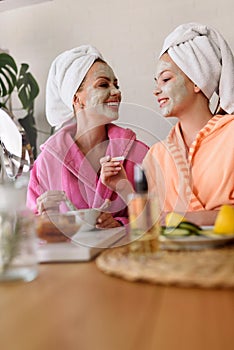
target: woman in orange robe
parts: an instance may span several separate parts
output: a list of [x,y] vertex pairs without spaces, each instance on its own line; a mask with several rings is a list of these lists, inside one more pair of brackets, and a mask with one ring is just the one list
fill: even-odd
[[[146,169],[150,190],[158,193],[162,209],[166,212],[171,211],[182,213],[190,220],[198,224],[209,225],[214,223],[218,211],[223,204],[234,204],[234,115],[230,115],[234,112],[234,57],[227,43],[216,30],[197,23],[190,23],[177,27],[166,39],[157,66],[155,79],[156,85],[154,93],[157,99],[163,117],[178,117],[178,123],[173,127],[166,140],[153,145],[144,160],[144,168]],[[220,106],[225,114],[212,113],[209,102],[214,93],[218,94]]]

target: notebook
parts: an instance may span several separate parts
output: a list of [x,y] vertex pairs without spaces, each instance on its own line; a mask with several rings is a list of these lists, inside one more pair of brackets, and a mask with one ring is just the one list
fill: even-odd
[[79,232],[72,236],[72,240],[68,242],[48,243],[39,243],[37,251],[38,259],[39,263],[56,262],[67,262],[84,261],[88,261],[92,259],[98,255],[102,251],[107,248],[115,246],[122,245],[117,243],[126,235],[126,230],[123,226],[115,228],[107,229],[96,229],[86,232],[79,231]]

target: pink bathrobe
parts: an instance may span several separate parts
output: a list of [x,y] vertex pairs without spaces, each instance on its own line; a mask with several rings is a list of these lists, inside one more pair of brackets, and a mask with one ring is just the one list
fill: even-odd
[[[83,208],[100,207],[107,198],[111,200],[111,205],[107,210],[113,213],[113,216],[124,224],[127,223],[127,210],[126,205],[118,195],[102,184],[98,176],[100,169],[99,159],[97,160],[98,168],[94,169],[88,160],[83,154],[73,140],[73,136],[76,131],[76,124],[70,124],[59,131],[48,139],[41,147],[41,152],[35,162],[30,177],[27,196],[27,206],[37,214],[36,199],[43,193],[48,190],[63,190],[76,207],[79,209]],[[126,157],[123,164],[129,180],[133,185],[133,172],[134,164],[142,162],[148,150],[148,146],[136,139],[136,135],[132,130],[119,127],[114,124],[109,124],[107,127],[109,142],[105,153],[111,157],[120,156]],[[61,204],[61,212],[65,211],[65,204]]]
[[162,209],[166,211],[175,211],[180,212],[206,210],[218,210],[224,204],[230,204],[234,205],[234,115],[215,115],[197,135],[188,152],[186,150],[180,131],[179,122],[173,128],[165,141],[157,143],[151,147],[143,163],[146,170],[150,189],[154,191],[158,192]]

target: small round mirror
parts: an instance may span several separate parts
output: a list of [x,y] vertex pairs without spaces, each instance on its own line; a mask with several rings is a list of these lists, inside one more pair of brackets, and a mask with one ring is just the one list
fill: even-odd
[[0,167],[1,179],[3,179],[7,176],[9,178],[14,180],[24,172],[28,172],[32,167],[34,161],[31,147],[28,141],[27,136],[23,128],[14,116],[10,114],[6,109],[0,108]]

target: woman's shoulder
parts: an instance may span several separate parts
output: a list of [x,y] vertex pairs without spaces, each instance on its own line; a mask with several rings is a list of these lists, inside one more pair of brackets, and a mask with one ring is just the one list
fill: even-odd
[[64,148],[64,147],[67,142],[73,142],[73,136],[76,125],[77,124],[69,124],[54,132],[40,147],[41,151],[42,151],[48,147],[56,147],[57,149]]
[[132,129],[128,128],[125,128],[120,126],[113,123],[108,123],[107,126],[108,134],[109,138],[136,138],[136,134],[135,133]]
[[159,141],[152,145],[149,150],[149,153],[153,154],[165,152],[165,149],[167,149],[167,141],[165,140],[161,140],[163,141]]
[[143,141],[138,138],[134,130],[133,130],[129,128],[125,128],[112,123],[111,122],[108,126],[108,135],[113,137],[113,136],[117,138],[122,138],[126,139],[135,140],[135,142],[142,145],[147,148],[149,148],[149,146]]
[[231,114],[219,115],[220,114],[216,115],[212,118],[211,123],[213,122],[213,126],[212,131],[216,132],[216,130],[222,129],[223,133],[226,130],[228,132],[234,131],[234,115]]

